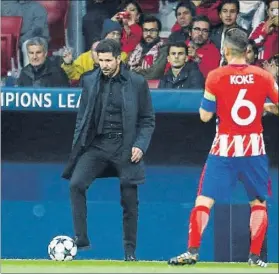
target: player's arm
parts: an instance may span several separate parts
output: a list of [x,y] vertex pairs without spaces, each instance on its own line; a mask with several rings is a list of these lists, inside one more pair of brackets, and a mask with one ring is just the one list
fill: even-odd
[[202,99],[201,104],[199,111],[200,115],[200,119],[204,122],[209,122],[212,118],[213,117],[216,110],[216,100],[215,95],[214,95],[210,92],[206,90],[205,89],[204,95]]

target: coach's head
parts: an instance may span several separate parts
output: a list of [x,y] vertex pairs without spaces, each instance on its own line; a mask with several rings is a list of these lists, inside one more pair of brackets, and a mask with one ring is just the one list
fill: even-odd
[[121,57],[121,50],[120,43],[112,39],[105,39],[101,41],[100,42],[96,48],[97,56],[98,54],[99,64],[103,74],[106,76],[110,77],[114,77],[118,73],[120,69]]
[[225,36],[223,46],[223,53],[228,63],[235,59],[242,59],[246,60],[246,54],[247,48],[249,43],[248,36],[245,31],[242,30],[238,28],[230,28],[225,34]]

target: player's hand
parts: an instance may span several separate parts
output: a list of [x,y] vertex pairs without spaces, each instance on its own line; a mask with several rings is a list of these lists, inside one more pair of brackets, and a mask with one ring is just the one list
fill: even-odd
[[63,60],[65,64],[70,64],[73,60],[73,55],[72,50],[65,47],[63,49]]
[[264,106],[264,110],[267,112],[269,112],[278,116],[279,114],[278,105],[276,105],[272,103],[265,103]]
[[142,150],[136,147],[133,147],[132,149],[132,153],[131,162],[138,163],[142,158],[143,154]]

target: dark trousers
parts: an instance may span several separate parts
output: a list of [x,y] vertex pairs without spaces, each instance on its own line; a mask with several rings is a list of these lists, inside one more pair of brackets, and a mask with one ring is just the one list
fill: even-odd
[[[86,191],[89,187],[94,179],[102,173],[108,165],[112,165],[116,170],[119,175],[121,172],[121,155],[122,139],[118,137],[113,139],[108,139],[104,137],[99,137],[94,140],[92,144],[80,158],[73,173],[70,184],[70,194],[73,217],[75,235],[82,238],[87,236],[87,216],[86,195]],[[136,248],[138,212],[138,193],[136,185],[128,184],[120,184],[121,201],[121,205],[123,209],[123,240],[124,248],[126,253],[134,252]]]

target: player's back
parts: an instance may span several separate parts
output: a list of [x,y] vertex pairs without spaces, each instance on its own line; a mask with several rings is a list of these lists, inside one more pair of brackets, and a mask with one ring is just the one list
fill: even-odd
[[[211,90],[214,90],[214,94],[216,98],[216,113],[218,117],[218,131],[213,146],[212,154],[227,156],[240,156],[265,154],[262,133],[263,129],[262,124],[262,116],[264,109],[264,104],[271,91],[272,79],[271,75],[262,69],[255,66],[245,65],[230,65],[216,69],[210,73]],[[219,152],[223,149],[223,153]]]
[[216,90],[217,108],[216,113],[220,120],[219,127],[219,133],[232,134],[262,133],[262,125],[261,120],[263,112],[263,106],[266,100],[268,93],[268,83],[269,77],[265,71],[255,66],[241,65],[228,65],[228,66],[221,68],[216,71],[216,75],[219,79],[219,83]]

